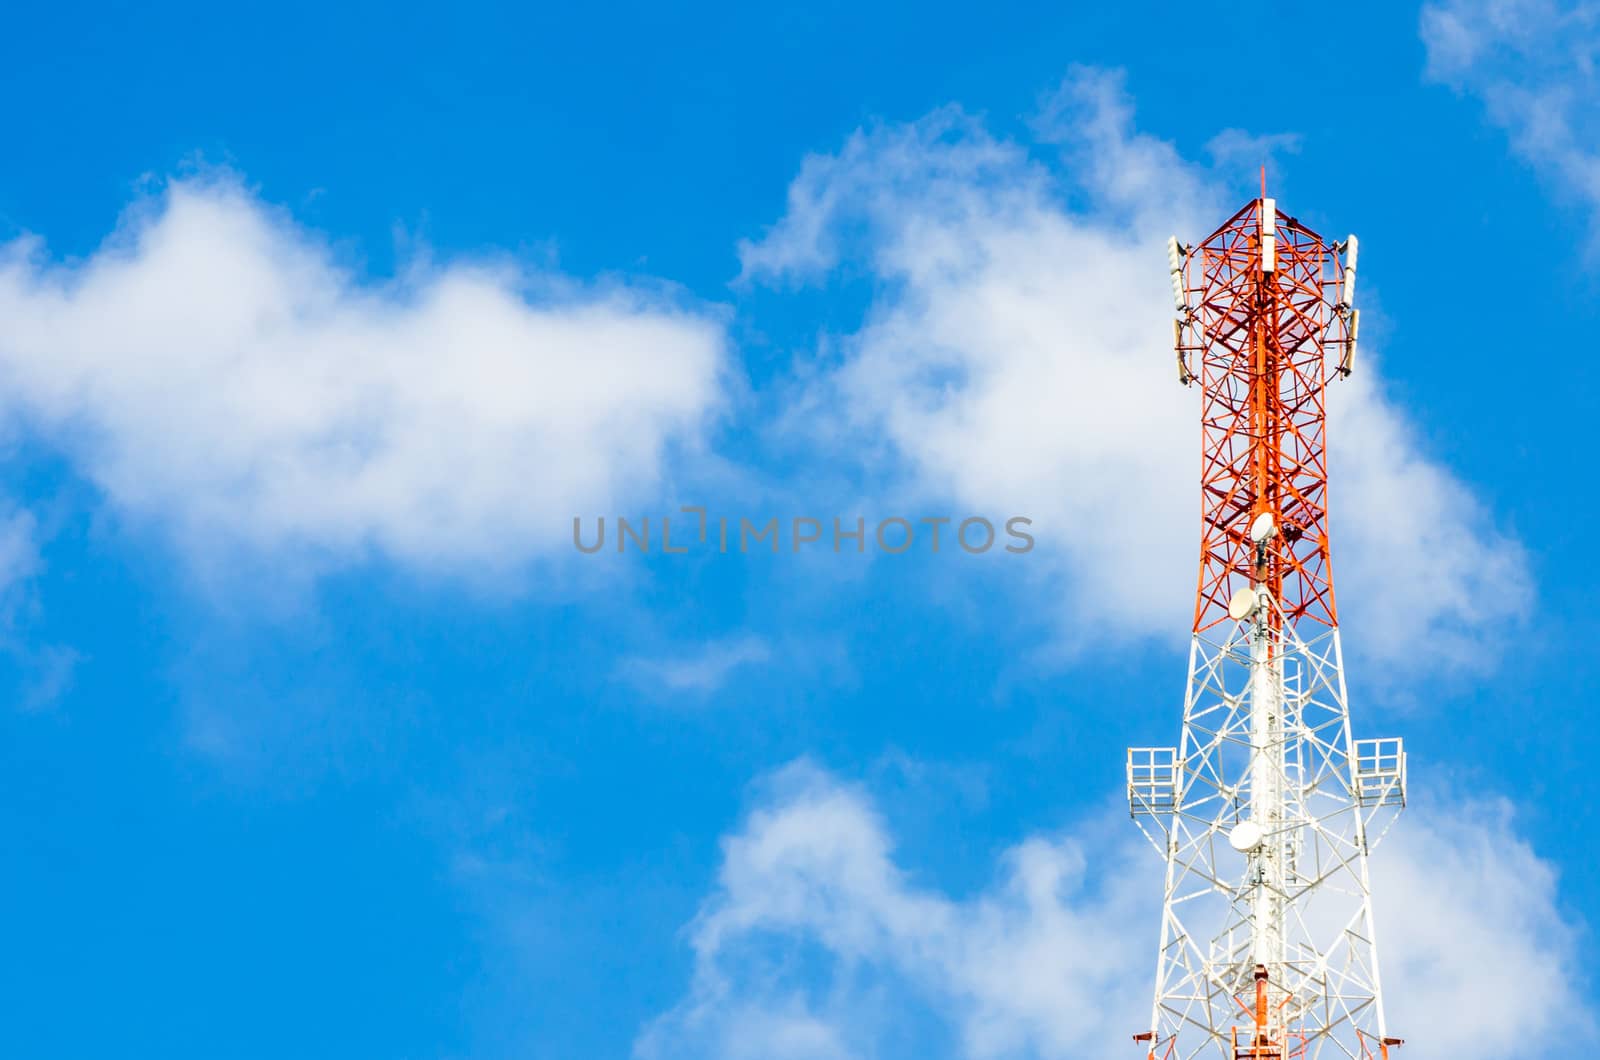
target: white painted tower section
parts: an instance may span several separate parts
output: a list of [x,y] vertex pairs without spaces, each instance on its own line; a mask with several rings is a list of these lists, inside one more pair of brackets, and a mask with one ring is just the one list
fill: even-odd
[[1266,587],[1258,587],[1257,616],[1251,627],[1250,729],[1251,737],[1251,819],[1263,837],[1253,851],[1248,852],[1249,875],[1254,881],[1253,958],[1256,964],[1272,967],[1283,961],[1283,858],[1285,813],[1283,803],[1284,745],[1281,735],[1281,651],[1274,651],[1272,632],[1265,621],[1269,612]]
[[1288,625],[1272,630],[1275,602],[1258,589],[1259,608],[1216,640],[1195,635],[1182,738],[1179,747],[1129,749],[1128,790],[1132,815],[1166,861],[1166,880],[1151,1026],[1156,1057],[1236,1057],[1234,1029],[1249,1022],[1239,1000],[1252,996],[1255,967],[1267,968],[1274,1037],[1290,1040],[1283,1057],[1375,1057],[1386,1034],[1366,856],[1404,804],[1405,756],[1398,739],[1352,741],[1337,630],[1325,630],[1307,644]]

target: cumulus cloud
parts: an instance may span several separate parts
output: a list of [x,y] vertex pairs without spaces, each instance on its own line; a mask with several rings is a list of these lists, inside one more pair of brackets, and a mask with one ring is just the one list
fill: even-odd
[[291,551],[334,563],[375,555],[424,568],[506,567],[560,545],[573,514],[615,507],[622,496],[654,487],[673,446],[692,447],[719,402],[726,356],[718,314],[683,306],[665,291],[617,283],[585,285],[504,262],[410,263],[395,280],[366,282],[313,233],[224,174],[178,181],[130,209],[105,244],[82,261],[51,261],[39,239],[24,238],[0,249],[0,410],[46,436],[126,517],[160,526],[195,551],[237,547],[275,555]]
[[1149,1002],[1130,988],[1150,963],[1124,933],[1131,922],[1155,924],[1159,907],[1137,888],[1089,886],[1085,848],[1079,840],[1033,839],[1010,852],[994,889],[962,901],[919,885],[895,860],[887,829],[864,794],[807,765],[797,765],[776,779],[776,794],[726,840],[718,889],[689,931],[697,962],[689,996],[642,1035],[637,1052],[645,1060],[760,1055],[772,1035],[793,1039],[792,1028],[803,1025],[818,1051],[790,1051],[795,1057],[876,1055],[875,1043],[912,1033],[895,1024],[896,1012],[934,1010],[960,1045],[933,1054],[982,1057],[1087,1054],[1104,1049],[1107,1030],[1135,1031]]
[[1419,29],[1427,52],[1427,77],[1482,100],[1489,121],[1506,132],[1514,150],[1567,192],[1585,200],[1591,209],[1600,207],[1600,153],[1593,147],[1600,118],[1600,85],[1596,78],[1596,56],[1600,51],[1600,4],[1554,0],[1445,0],[1424,5]]
[[[1383,949],[1383,966],[1390,1025],[1415,1041],[1405,1049],[1413,1058],[1518,1056],[1531,1051],[1529,1043],[1545,1036],[1570,1035],[1574,1043],[1594,1043],[1596,1024],[1579,950],[1588,929],[1563,911],[1555,866],[1541,857],[1517,831],[1513,806],[1504,800],[1465,801],[1453,814],[1426,805],[1374,856],[1373,883]],[[1530,996],[1542,999],[1534,1012],[1525,1002]]]
[[[741,248],[746,277],[772,283],[817,280],[840,263],[865,266],[877,285],[861,329],[838,340],[838,357],[812,387],[807,406],[827,418],[822,435],[876,456],[872,471],[917,493],[950,498],[976,510],[1011,510],[1028,513],[1066,585],[1065,612],[1082,627],[1142,636],[1186,629],[1197,558],[1197,396],[1174,380],[1164,245],[1170,232],[1199,239],[1233,208],[1206,170],[1184,160],[1171,144],[1134,130],[1131,107],[1115,76],[1079,70],[1043,108],[1032,146],[995,137],[975,118],[947,108],[916,122],[855,133],[837,154],[807,158],[789,192],[787,212],[762,239]],[[1525,611],[1531,591],[1521,546],[1496,528],[1468,487],[1426,455],[1367,358],[1358,380],[1331,393],[1334,561],[1347,614],[1357,611],[1367,652],[1404,664],[1406,646],[1432,636],[1465,665],[1490,639],[1488,629]],[[1398,527],[1376,500],[1406,497],[1407,516]],[[1382,284],[1384,250],[1374,246],[1367,253],[1373,280]]]
[[[1127,1037],[1147,1024],[1159,906],[1159,861],[1119,813],[1064,835],[1030,837],[1005,854],[994,884],[978,893],[956,897],[920,882],[896,856],[888,829],[866,794],[809,765],[787,768],[737,832],[725,840],[718,885],[687,932],[695,957],[692,983],[681,1002],[646,1028],[635,1045],[639,1060],[708,1060],[769,1055],[808,1060],[905,1055],[912,1041],[917,1055],[978,1060],[1102,1055],[1133,1046]],[[1518,1043],[1563,1029],[1582,1039],[1593,1030],[1575,957],[1581,928],[1559,911],[1553,869],[1512,834],[1505,806],[1471,806],[1462,811],[1419,814],[1374,859],[1391,1026],[1410,1034],[1412,1059],[1488,1060],[1515,1053]]]

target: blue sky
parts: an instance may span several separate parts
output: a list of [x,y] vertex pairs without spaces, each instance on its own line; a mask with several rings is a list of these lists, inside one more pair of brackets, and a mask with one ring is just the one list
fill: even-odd
[[[1590,558],[1597,210],[1594,12],[1536,0],[1450,0],[1293,15],[1272,6],[877,6],[519,9],[279,5],[268,11],[114,5],[19,12],[0,44],[8,166],[0,182],[0,681],[13,705],[0,712],[4,1050],[20,1056],[692,1058],[1114,1056],[1146,1007],[1160,872],[1118,807],[1124,746],[1170,742],[1179,720],[1195,533],[1196,395],[1171,383],[1163,242],[1201,237],[1252,195],[1264,163],[1281,206],[1330,236],[1361,235],[1365,363],[1333,396],[1334,556],[1357,732],[1407,738],[1415,801],[1377,866],[1390,1012],[1412,1058],[1533,1055],[1542,1030],[1592,1034],[1596,997],[1579,961],[1596,897],[1589,823],[1600,789],[1587,761],[1600,578]],[[1027,554],[908,551],[580,555],[571,546],[571,517],[675,518],[684,504],[734,518],[1031,517],[1039,546]]]

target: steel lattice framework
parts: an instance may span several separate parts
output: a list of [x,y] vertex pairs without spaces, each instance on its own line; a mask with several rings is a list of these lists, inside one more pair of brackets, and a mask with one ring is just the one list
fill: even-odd
[[1130,749],[1126,765],[1132,815],[1166,860],[1166,883],[1151,1028],[1138,1035],[1151,1060],[1221,1056],[1237,1060],[1385,1057],[1398,1041],[1386,1032],[1367,865],[1367,853],[1404,805],[1406,761],[1398,739],[1354,741],[1351,732],[1331,572],[1328,530],[1325,397],[1328,381],[1352,368],[1358,319],[1353,307],[1357,240],[1332,245],[1262,194],[1196,247],[1170,246],[1177,320],[1174,329],[1180,380],[1202,389],[1202,524],[1200,568],[1181,741],[1177,747]]

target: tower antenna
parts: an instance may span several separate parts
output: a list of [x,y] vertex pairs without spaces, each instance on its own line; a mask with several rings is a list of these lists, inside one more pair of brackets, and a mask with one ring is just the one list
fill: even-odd
[[1126,765],[1130,813],[1167,862],[1150,1029],[1135,1036],[1152,1060],[1222,1057],[1228,1060],[1385,1060],[1401,1040],[1388,1036],[1366,858],[1406,802],[1406,757],[1400,739],[1352,739],[1330,559],[1325,401],[1329,379],[1348,374],[1355,342],[1355,237],[1334,245],[1276,208],[1261,167],[1262,194],[1195,247],[1169,241],[1180,381],[1200,383],[1202,443],[1200,563],[1181,738],[1178,746],[1130,748]]

